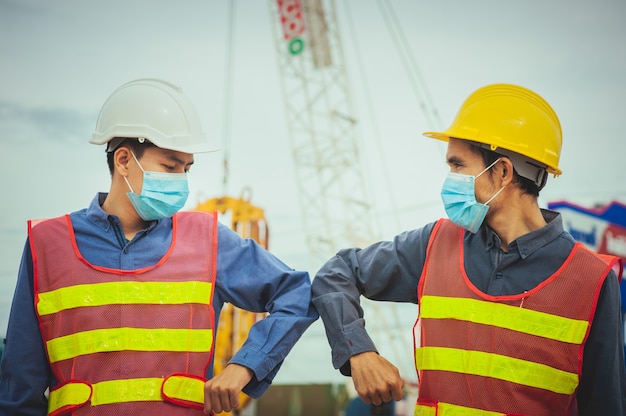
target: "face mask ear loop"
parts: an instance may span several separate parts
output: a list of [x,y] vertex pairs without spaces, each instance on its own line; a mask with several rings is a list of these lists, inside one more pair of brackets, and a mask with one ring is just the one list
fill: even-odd
[[484,204],[487,205],[495,199],[505,188],[505,186],[504,186],[494,194],[491,198],[487,200]]
[[[129,149],[130,153],[142,172],[145,173],[145,172],[135,155],[133,151]],[[124,179],[126,182],[129,188],[132,193],[135,193],[126,176]]]
[[134,191],[127,178],[125,176],[124,179],[127,184],[127,185],[132,193],[134,193]]
[[493,162],[477,175],[474,177],[477,178],[493,167],[495,164],[499,162],[502,158],[500,157]]
[[130,152],[133,158],[139,167],[141,171],[145,173],[145,171],[139,162],[135,155],[133,151],[129,149]]

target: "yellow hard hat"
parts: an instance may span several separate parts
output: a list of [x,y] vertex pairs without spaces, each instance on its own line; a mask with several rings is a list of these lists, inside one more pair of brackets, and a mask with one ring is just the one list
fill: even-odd
[[562,143],[562,134],[560,122],[554,110],[541,96],[526,88],[509,84],[493,84],[478,89],[465,100],[450,127],[442,132],[428,132],[422,133],[428,137],[448,142],[450,137],[472,141],[489,146],[490,150],[501,153],[507,156],[512,152],[530,159],[527,163],[543,168],[548,172],[557,176],[562,173],[558,166]]

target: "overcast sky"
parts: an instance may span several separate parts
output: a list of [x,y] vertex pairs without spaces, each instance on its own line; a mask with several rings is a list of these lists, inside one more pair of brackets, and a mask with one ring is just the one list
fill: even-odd
[[[5,331],[28,219],[56,216],[83,208],[98,191],[108,191],[109,179],[103,147],[88,144],[101,104],[116,87],[135,78],[158,77],[181,85],[197,107],[206,133],[216,144],[223,144],[226,117],[230,117],[228,188],[222,187],[224,153],[198,155],[190,177],[192,194],[187,207],[224,194],[237,197],[244,187],[252,188],[252,202],[265,210],[270,229],[270,249],[293,268],[309,270],[312,276],[320,265],[310,259],[305,243],[278,68],[268,0],[239,0],[236,4],[231,77],[233,88],[228,101],[224,91],[229,22],[228,1],[206,0],[185,1],[115,0],[103,2],[72,0],[0,0],[0,183],[3,199],[0,221],[0,335]],[[446,171],[443,144],[421,137],[422,131],[447,128],[465,97],[478,87],[495,82],[515,83],[536,90],[555,108],[563,126],[562,176],[549,181],[540,198],[541,204],[563,199],[585,206],[617,200],[626,202],[626,184],[623,173],[626,142],[623,138],[626,88],[626,3],[622,0],[480,0],[468,1],[367,0],[339,0],[336,9],[359,131],[361,162],[366,173],[378,235],[386,240],[405,229],[419,227],[444,215],[438,194]],[[330,352],[318,321],[287,361],[276,382],[289,382],[302,376],[302,360],[313,366],[312,382],[337,378],[330,368]],[[439,121],[431,122],[424,114],[423,98],[415,95],[405,66],[381,13],[383,5],[390,3],[433,101],[426,108],[439,113]],[[411,323],[416,307],[408,307],[398,315],[388,314],[383,320],[370,317],[367,325],[375,330],[389,325],[389,319],[398,319],[404,327],[402,334],[385,334],[399,339],[378,346],[412,378]]]

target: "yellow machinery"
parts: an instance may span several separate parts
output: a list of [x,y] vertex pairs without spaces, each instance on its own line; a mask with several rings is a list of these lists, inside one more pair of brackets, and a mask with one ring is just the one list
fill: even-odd
[[[248,199],[224,196],[217,198],[211,199],[197,205],[193,210],[197,211],[212,212],[216,211],[222,215],[229,215],[231,220],[231,228],[243,238],[252,238],[261,246],[268,250],[268,229],[263,210],[251,204]],[[221,311],[219,319],[215,346],[214,373],[217,374],[222,371],[234,354],[243,344],[247,337],[250,327],[256,322],[265,317],[265,313],[255,313],[242,310],[226,302]],[[240,410],[250,404],[250,397],[240,392],[240,405],[232,414],[238,414]],[[230,415],[230,412],[223,412],[219,415]]]

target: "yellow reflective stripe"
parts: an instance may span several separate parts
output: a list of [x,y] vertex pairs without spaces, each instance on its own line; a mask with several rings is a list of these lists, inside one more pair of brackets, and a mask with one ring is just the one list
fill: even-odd
[[95,406],[116,403],[142,401],[161,401],[161,386],[163,382],[163,378],[142,378],[138,379],[114,380],[100,382],[93,385],[93,393],[91,401],[91,406]]
[[414,416],[437,416],[436,414],[437,410],[436,407],[417,404],[415,408],[414,409]]
[[88,354],[126,350],[139,351],[166,351],[189,352],[207,352],[211,350],[213,330],[173,329],[160,328],[156,329],[134,328],[119,328],[101,329],[81,332],[48,340],[47,347],[51,363]]
[[578,374],[570,373],[542,364],[501,355],[483,352],[440,347],[422,347],[416,349],[416,365],[418,370],[434,370],[447,371],[489,377],[550,391],[561,394],[573,394],[578,384]]
[[179,375],[175,376],[171,376],[166,379],[163,385],[163,392],[165,396],[172,398],[185,399],[183,400],[191,401],[202,404],[204,403],[204,381],[199,379]]
[[168,397],[204,404],[204,384],[202,380],[184,376],[173,376],[165,380],[161,378],[142,378],[104,381],[90,385],[80,382],[71,382],[49,393],[49,413],[57,410],[64,406],[85,404],[90,400],[90,406],[94,406],[117,403],[147,401],[162,401],[161,387]]
[[212,286],[210,282],[199,281],[177,282],[146,282],[127,281],[123,282],[112,282],[92,284],[85,284],[66,287],[52,291],[40,293],[37,308],[40,315],[52,314],[66,309],[114,304],[184,304],[189,303],[210,304]]
[[506,416],[504,413],[489,411],[450,404],[439,402],[436,407],[418,404],[417,404],[414,412],[414,416]]
[[88,383],[74,382],[69,384],[64,385],[57,389],[50,391],[49,395],[48,408],[49,414],[59,409],[64,406],[72,406],[81,405],[89,401],[92,390]]
[[584,320],[577,320],[499,303],[465,298],[423,296],[420,301],[420,314],[421,318],[446,319],[453,319],[466,321],[509,329],[528,334],[568,343],[581,344],[584,339],[589,323]]

